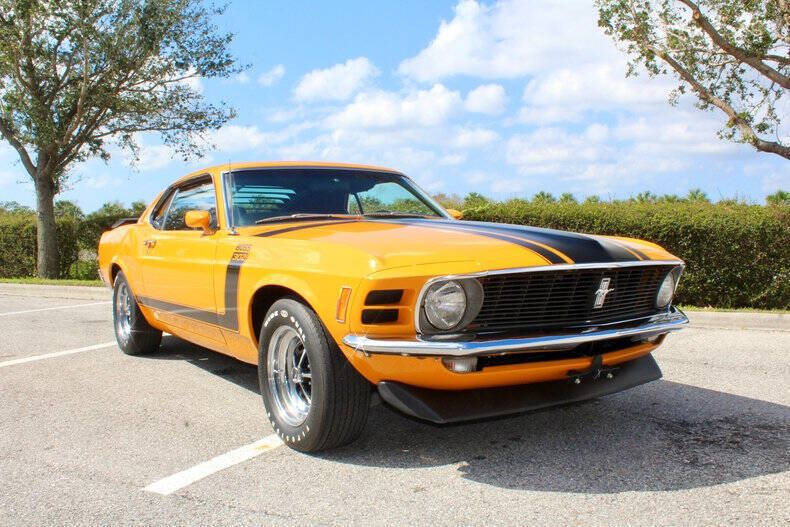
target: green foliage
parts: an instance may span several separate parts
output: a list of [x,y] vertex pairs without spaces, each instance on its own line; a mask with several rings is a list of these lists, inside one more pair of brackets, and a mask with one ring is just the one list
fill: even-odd
[[779,190],[773,194],[766,197],[766,204],[773,206],[779,206],[790,207],[790,192],[782,190]]
[[31,177],[45,171],[59,189],[71,163],[95,156],[109,158],[108,140],[137,154],[136,134],[140,132],[159,132],[165,143],[186,156],[200,150],[196,135],[208,129],[218,128],[234,115],[224,104],[210,105],[193,83],[201,78],[226,77],[240,71],[229,52],[232,35],[219,32],[212,19],[223,11],[196,0],[0,0],[0,133],[18,152]]
[[628,75],[635,75],[643,69],[651,76],[672,74],[679,82],[669,96],[670,104],[677,104],[680,97],[689,92],[696,93],[698,109],[721,111],[726,118],[718,134],[722,138],[750,144],[758,150],[773,153],[790,159],[790,147],[781,132],[781,122],[790,85],[790,59],[787,54],[787,45],[790,40],[790,8],[785,0],[593,0],[599,12],[598,25],[629,55]]
[[[107,202],[99,209],[87,215],[74,203],[67,201],[57,201],[56,206],[56,218],[57,238],[59,257],[57,269],[57,278],[67,278],[83,280],[96,280],[98,268],[95,259],[96,250],[101,234],[119,219],[139,216],[146,205],[142,202],[135,202],[128,208],[117,202]],[[28,208],[13,202],[0,203],[0,278],[23,277],[34,276],[36,268],[36,222],[35,213]]]
[[87,215],[82,223],[79,235],[79,241],[81,248],[87,250],[95,252],[97,248],[99,239],[102,233],[107,230],[118,220],[124,218],[138,217],[142,211],[138,212],[132,209],[125,207],[117,201],[104,203],[99,209]]
[[533,196],[532,201],[534,203],[556,203],[556,198],[552,194],[544,191],[540,191]]
[[519,200],[510,201],[464,211],[464,219],[529,225],[596,234],[617,235],[642,239],[657,243],[686,262],[687,268],[677,295],[677,302],[691,305],[730,308],[744,307],[790,309],[790,210],[783,207],[765,207],[754,205],[721,205],[698,201],[672,202],[554,203]]
[[74,164],[96,156],[107,161],[114,146],[138,159],[140,138],[146,133],[157,133],[168,147],[184,158],[199,156],[211,145],[203,139],[206,131],[219,128],[236,114],[224,103],[207,103],[198,84],[202,78],[223,78],[240,71],[229,51],[232,35],[219,30],[213,19],[224,11],[200,0],[0,0],[0,137],[13,148],[34,183],[38,206],[38,275],[51,278],[58,274],[60,262],[70,256],[59,256],[53,198],[62,191]]
[[[0,277],[5,278],[31,276],[36,272],[36,219],[34,213],[22,213],[18,214],[0,214]],[[57,268],[57,277],[61,278],[70,277],[69,271],[78,260],[80,251],[79,238],[80,221],[72,217],[64,216],[56,219],[57,241],[60,250]]]

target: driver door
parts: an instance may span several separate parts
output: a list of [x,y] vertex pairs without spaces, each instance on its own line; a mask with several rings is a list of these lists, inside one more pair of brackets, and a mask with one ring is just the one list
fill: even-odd
[[[147,298],[143,301],[155,311],[157,317],[167,323],[223,345],[225,341],[216,325],[216,311],[213,270],[217,245],[217,202],[214,184],[209,175],[186,183],[176,188],[164,211],[153,218],[149,235],[143,242],[142,272]],[[191,210],[209,210],[214,232],[209,234],[187,227],[185,221],[185,213]]]

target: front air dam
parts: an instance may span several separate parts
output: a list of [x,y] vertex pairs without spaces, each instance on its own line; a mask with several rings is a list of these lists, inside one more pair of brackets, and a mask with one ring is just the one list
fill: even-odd
[[663,374],[651,354],[620,365],[612,378],[601,376],[596,379],[586,378],[579,384],[564,380],[513,386],[459,391],[437,390],[415,387],[396,382],[383,381],[377,384],[379,394],[384,401],[407,415],[438,424],[442,424],[493,417],[536,410],[595,398],[619,392],[661,378]]

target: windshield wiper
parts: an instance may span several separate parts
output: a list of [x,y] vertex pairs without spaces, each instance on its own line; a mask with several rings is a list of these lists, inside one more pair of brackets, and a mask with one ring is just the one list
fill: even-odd
[[343,214],[329,214],[307,213],[296,213],[296,214],[276,216],[260,219],[255,222],[257,224],[274,223],[291,221],[310,220],[333,219],[342,219],[355,218],[358,216]]
[[374,212],[364,213],[363,216],[378,217],[396,217],[413,218],[415,217],[420,218],[424,218],[433,217],[425,214],[405,212],[389,211],[376,211]]

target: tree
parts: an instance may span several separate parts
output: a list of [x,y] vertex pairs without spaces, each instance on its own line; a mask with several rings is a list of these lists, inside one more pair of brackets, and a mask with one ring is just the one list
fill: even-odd
[[484,206],[490,203],[490,199],[483,195],[477,192],[470,192],[464,197],[462,205],[463,209],[470,209]]
[[698,96],[697,107],[703,110],[717,109],[725,114],[727,121],[718,134],[722,138],[750,144],[759,151],[773,153],[790,160],[790,144],[780,130],[780,116],[790,82],[790,0],[594,0],[599,12],[599,24],[629,55],[628,75],[635,75],[642,65],[650,76],[673,73],[680,83],[670,94],[670,103],[677,104],[679,97],[690,90]]
[[139,133],[152,132],[160,134],[165,144],[184,157],[199,156],[205,146],[200,134],[219,127],[232,117],[234,112],[223,103],[216,105],[207,103],[194,83],[203,77],[226,77],[241,70],[227,51],[232,35],[220,33],[211,20],[223,10],[204,6],[200,0],[0,0],[0,134],[16,151],[36,190],[38,276],[55,277],[58,263],[54,200],[66,181],[74,164],[95,156],[108,160],[112,143],[137,157]]
[[59,200],[55,202],[55,217],[68,217],[73,218],[79,221],[83,220],[85,216],[79,206],[72,202],[67,200]]
[[766,203],[771,206],[790,206],[790,191],[778,190],[773,194],[766,196]]
[[576,198],[574,197],[572,193],[566,192],[562,193],[559,199],[559,203],[568,204],[576,204],[577,202]]
[[540,191],[533,196],[532,201],[534,203],[555,203],[556,199],[551,193],[544,191]]
[[703,203],[710,203],[710,200],[705,192],[698,188],[694,188],[689,191],[686,198],[688,202]]

